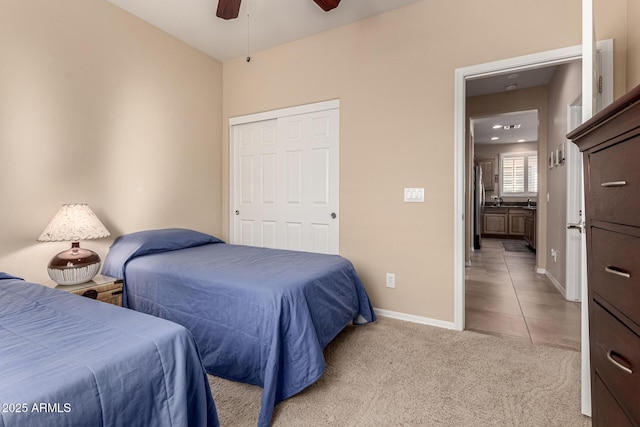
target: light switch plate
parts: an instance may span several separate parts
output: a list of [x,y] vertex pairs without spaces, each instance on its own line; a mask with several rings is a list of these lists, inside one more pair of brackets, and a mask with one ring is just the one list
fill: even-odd
[[424,203],[424,188],[404,188],[404,202],[411,203]]

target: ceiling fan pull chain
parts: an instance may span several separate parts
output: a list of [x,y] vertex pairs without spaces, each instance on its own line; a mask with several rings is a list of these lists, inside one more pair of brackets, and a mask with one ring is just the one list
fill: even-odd
[[246,62],[250,62],[251,59],[250,54],[250,1],[247,1],[247,53]]

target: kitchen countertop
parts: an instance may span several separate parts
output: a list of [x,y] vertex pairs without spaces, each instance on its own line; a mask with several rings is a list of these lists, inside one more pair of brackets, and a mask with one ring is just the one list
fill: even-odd
[[485,208],[490,208],[488,209],[497,208],[516,208],[530,210],[536,210],[537,206],[518,205],[508,204],[496,205],[490,204],[492,205],[485,205]]

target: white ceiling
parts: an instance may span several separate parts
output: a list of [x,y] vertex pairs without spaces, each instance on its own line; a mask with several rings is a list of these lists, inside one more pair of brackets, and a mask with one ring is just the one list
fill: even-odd
[[[475,144],[502,144],[524,142],[534,142],[538,140],[538,115],[536,110],[514,112],[488,117],[472,118],[471,126]],[[466,80],[466,96],[469,97],[548,85],[557,67],[553,66],[532,69],[506,73],[472,80]],[[521,125],[516,129],[492,128],[496,125]],[[500,139],[492,140],[495,136]]]
[[557,67],[555,66],[543,67],[515,72],[510,72],[493,76],[470,80],[467,80],[466,87],[466,96],[470,97],[501,92],[505,91],[508,86],[515,85],[515,89],[522,89],[539,86],[544,86],[549,83]]
[[[311,0],[242,0],[239,17],[233,20],[224,20],[216,17],[217,0],[106,0],[220,61],[247,56],[253,53],[344,25],[423,0],[344,0],[333,11],[325,12]],[[530,111],[475,119],[472,124],[476,143],[508,143],[523,139],[527,141],[537,141],[537,112]],[[476,96],[504,91],[507,85],[516,84],[517,89],[547,85],[556,67],[547,67],[533,70],[519,71],[516,76],[509,73],[467,81],[466,90],[467,96]],[[520,129],[507,131],[491,129],[494,124],[521,124]],[[501,137],[496,141],[491,141],[492,136]]]
[[[502,144],[524,142],[534,142],[538,140],[538,114],[537,110],[530,110],[526,111],[514,112],[494,116],[471,119],[471,126],[475,144]],[[511,128],[505,129],[505,127],[519,126],[518,128]],[[494,126],[501,126],[495,130]],[[494,136],[498,140],[491,140]]]
[[216,17],[217,0],[106,0],[207,54],[221,61],[239,57],[245,57],[249,53],[262,50],[318,33],[417,2],[423,0],[344,0],[333,10],[325,13],[313,0],[242,0],[239,18],[227,21]]

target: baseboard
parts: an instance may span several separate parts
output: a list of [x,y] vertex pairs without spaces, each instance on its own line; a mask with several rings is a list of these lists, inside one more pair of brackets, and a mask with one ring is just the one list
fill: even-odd
[[543,268],[536,267],[536,273],[539,274],[545,274],[547,273],[545,269]]
[[566,291],[555,277],[548,272],[546,272],[545,275],[559,291],[565,300],[567,299]]
[[397,312],[376,308],[374,308],[375,313],[380,316],[385,317],[421,324],[454,330],[457,330],[454,322],[447,322],[436,319],[429,318],[408,314]]

